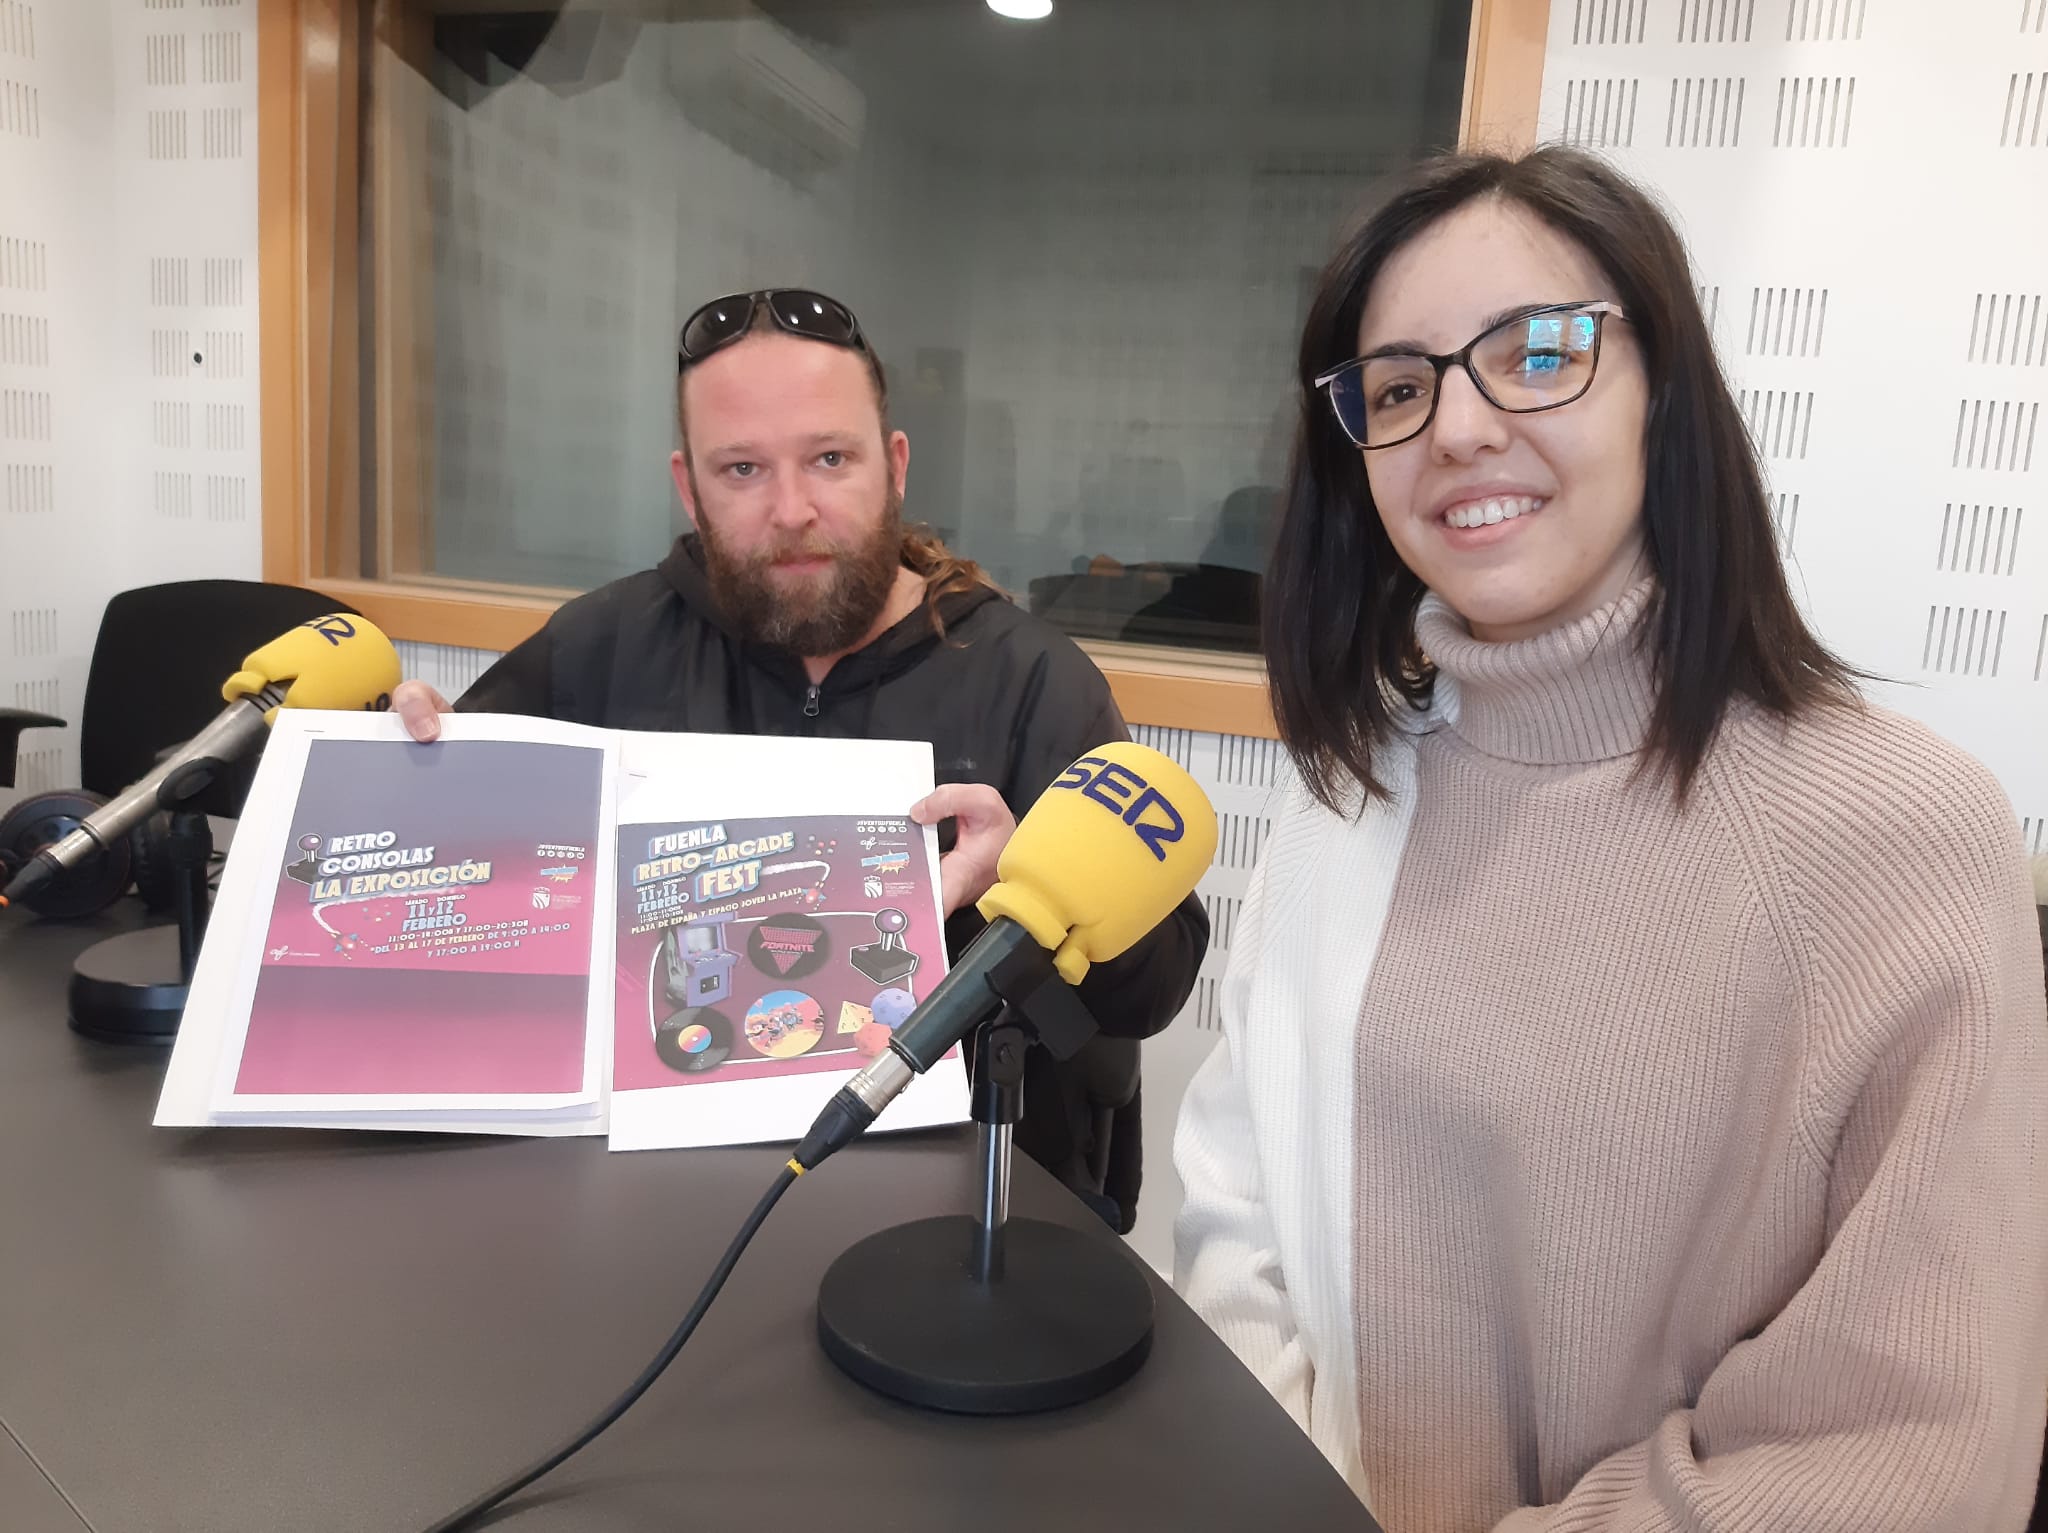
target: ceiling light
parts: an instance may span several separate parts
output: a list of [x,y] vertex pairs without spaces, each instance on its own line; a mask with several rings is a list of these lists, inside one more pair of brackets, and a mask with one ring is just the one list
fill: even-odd
[[987,0],[988,7],[998,15],[1011,19],[1024,20],[1042,19],[1050,15],[1053,7],[1052,0]]

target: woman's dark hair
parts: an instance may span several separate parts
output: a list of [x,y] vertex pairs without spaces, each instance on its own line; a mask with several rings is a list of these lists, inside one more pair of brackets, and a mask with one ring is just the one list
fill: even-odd
[[1374,752],[1398,727],[1397,712],[1427,706],[1436,673],[1416,643],[1415,616],[1425,588],[1393,548],[1373,503],[1359,450],[1343,434],[1311,380],[1356,355],[1366,296],[1387,261],[1413,237],[1466,203],[1490,197],[1518,206],[1582,248],[1612,278],[1648,371],[1644,538],[1656,588],[1644,626],[1657,691],[1644,762],[1668,773],[1682,801],[1732,698],[1746,698],[1778,714],[1854,698],[1853,672],[1821,645],[1801,620],[1783,575],[1757,458],[1717,360],[1680,237],[1649,195],[1607,164],[1578,150],[1546,145],[1518,159],[1485,154],[1442,154],[1412,169],[1344,242],[1326,268],[1303,332],[1298,365],[1301,409],[1287,495],[1262,598],[1264,636],[1275,720],[1307,787],[1333,810],[1387,790],[1374,771]]

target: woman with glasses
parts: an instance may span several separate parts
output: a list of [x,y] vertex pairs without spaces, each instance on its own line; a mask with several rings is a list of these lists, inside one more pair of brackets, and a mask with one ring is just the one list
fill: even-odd
[[1390,1533],[2018,1532],[2028,1519],[2048,1391],[2043,1134],[2048,1078],[2042,973],[2016,817],[1989,772],[1917,725],[1860,701],[1853,674],[1813,637],[1786,588],[1758,468],[1699,310],[1681,242],[1647,196],[1594,158],[1549,147],[1518,160],[1454,156],[1423,165],[1336,253],[1308,320],[1300,354],[1303,423],[1264,606],[1273,706],[1301,783],[1281,808],[1239,924],[1224,989],[1224,1038],[1190,1088],[1175,1152],[1188,1197],[1177,1232],[1177,1284],[1366,1497]]

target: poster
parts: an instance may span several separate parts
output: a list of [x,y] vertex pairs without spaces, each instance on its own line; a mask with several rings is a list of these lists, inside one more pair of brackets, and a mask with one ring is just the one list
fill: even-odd
[[[908,819],[933,782],[932,750],[923,742],[780,739],[625,732],[496,715],[448,714],[438,743],[413,743],[393,715],[280,712],[235,835],[156,1113],[158,1125],[270,1124],[549,1135],[608,1134],[614,1150],[794,1140],[946,972],[935,832]],[[957,1055],[915,1080],[889,1110],[883,1132],[966,1120],[967,1072]]]
[[858,1068],[886,1046],[890,1030],[906,1018],[945,970],[944,940],[918,828],[905,818],[813,816],[643,825],[621,837],[613,1077],[615,1090],[766,1078]]
[[[907,810],[931,788],[930,748],[893,742],[778,742],[778,760],[765,766],[758,742],[718,736],[685,748],[629,736],[622,750],[627,773],[643,785],[622,795],[616,862],[611,1118],[614,1149],[799,1138],[834,1091],[873,1057],[947,971],[934,832],[909,820]],[[891,1128],[958,1120],[966,1115],[966,1069],[956,1058],[920,1079],[888,1115]]]
[[594,941],[607,910],[598,863],[607,751],[600,747],[512,740],[413,742],[310,738],[282,846],[270,859],[267,911],[245,1026],[222,1105],[278,1109],[320,1101],[595,1100],[591,1043]]

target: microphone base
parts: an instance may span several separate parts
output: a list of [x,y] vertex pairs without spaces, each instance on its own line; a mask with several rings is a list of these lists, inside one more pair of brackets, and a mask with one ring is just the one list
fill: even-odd
[[76,959],[69,989],[70,1027],[81,1035],[103,1042],[167,1046],[174,1042],[189,990],[182,978],[180,936],[177,925],[163,925],[117,935],[94,944]]
[[1002,1276],[986,1282],[975,1277],[975,1220],[963,1215],[932,1218],[888,1228],[853,1245],[832,1264],[821,1283],[816,1320],[823,1350],[844,1372],[873,1390],[909,1404],[961,1414],[1006,1415],[1052,1410],[1097,1398],[1131,1378],[1145,1362],[1151,1346],[1154,1304],[1148,1278],[1118,1241],[1037,1220],[1013,1219],[1001,1226]]

